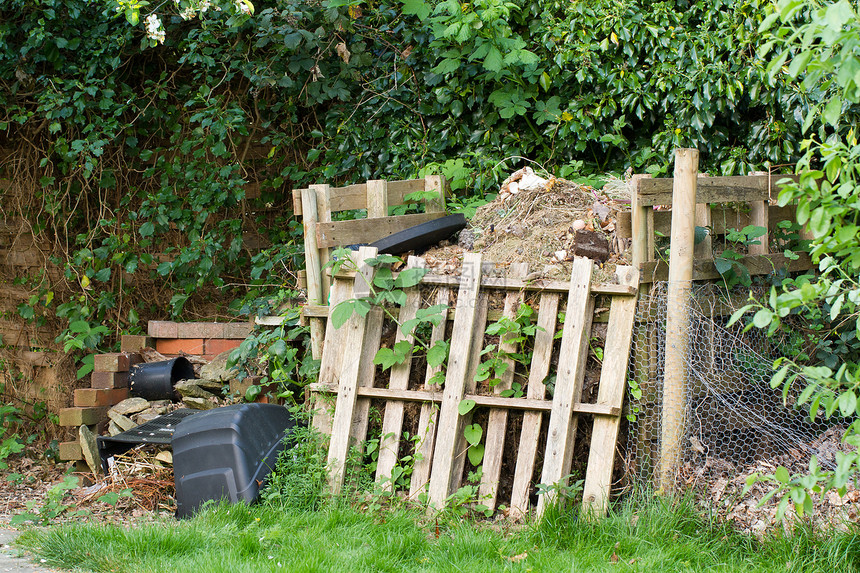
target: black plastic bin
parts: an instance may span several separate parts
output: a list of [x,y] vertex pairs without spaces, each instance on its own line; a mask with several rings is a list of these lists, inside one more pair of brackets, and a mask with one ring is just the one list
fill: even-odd
[[249,503],[255,501],[263,484],[275,465],[278,455],[284,446],[283,438],[294,422],[288,410],[280,405],[254,403],[233,405],[209,410],[183,420],[176,428],[172,441],[177,511],[177,518],[189,517],[207,500],[245,501]]
[[185,358],[180,356],[169,360],[156,362],[138,364],[131,367],[129,375],[130,394],[152,401],[156,400],[175,399],[174,392],[174,385],[181,380],[195,379],[196,377],[192,364]]

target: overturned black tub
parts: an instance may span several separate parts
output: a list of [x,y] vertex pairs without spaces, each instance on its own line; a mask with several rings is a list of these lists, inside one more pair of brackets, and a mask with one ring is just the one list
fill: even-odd
[[175,489],[176,489],[177,518],[190,517],[207,500],[224,500],[234,503],[239,501],[254,502],[266,479],[274,468],[278,455],[284,446],[283,439],[294,422],[288,410],[279,405],[254,403],[233,405],[206,411],[182,420],[177,426],[172,439]]
[[159,400],[174,400],[174,385],[181,380],[195,379],[196,377],[192,364],[185,358],[180,356],[169,360],[147,363],[137,364],[131,367],[129,374],[130,393],[150,401]]

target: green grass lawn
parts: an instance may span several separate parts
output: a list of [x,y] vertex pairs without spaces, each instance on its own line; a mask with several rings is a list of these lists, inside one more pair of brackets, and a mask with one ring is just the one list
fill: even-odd
[[21,543],[53,566],[105,572],[234,572],[285,571],[354,572],[413,571],[417,572],[582,571],[700,572],[705,571],[788,571],[807,572],[860,571],[860,537],[858,531],[815,535],[801,528],[790,536],[777,536],[761,542],[732,532],[730,528],[710,523],[684,502],[673,503],[657,499],[639,503],[630,500],[600,522],[590,523],[577,519],[574,513],[553,512],[540,524],[513,529],[501,524],[452,519],[434,520],[415,510],[384,510],[365,513],[346,504],[333,503],[315,512],[270,504],[213,507],[191,520],[179,522],[170,519],[129,528],[116,526],[71,524],[30,531],[21,536]]

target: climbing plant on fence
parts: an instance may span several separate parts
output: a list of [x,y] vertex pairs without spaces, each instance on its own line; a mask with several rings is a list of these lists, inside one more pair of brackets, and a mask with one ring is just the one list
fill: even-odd
[[[797,83],[797,90],[810,105],[802,118],[803,154],[798,163],[799,182],[785,187],[778,198],[781,205],[797,201],[798,222],[807,225],[814,237],[811,254],[819,264],[820,275],[786,282],[780,289],[774,287],[767,302],[751,304],[733,315],[732,322],[755,310],[748,327],[766,328],[770,334],[801,317],[812,333],[817,347],[813,361],[805,363],[791,356],[777,360],[771,385],[787,394],[794,388],[798,405],[808,408],[811,419],[820,416],[841,421],[846,427],[844,443],[860,447],[860,423],[857,418],[860,389],[860,254],[860,228],[856,216],[860,191],[860,145],[857,138],[857,113],[860,109],[860,15],[855,4],[845,0],[818,3],[804,0],[779,0],[770,4],[768,13],[760,28],[768,41],[758,50],[761,56],[770,60],[767,70],[772,78],[787,76]],[[807,474],[790,475],[782,466],[772,475],[762,477],[776,482],[774,493],[781,495],[780,516],[792,502],[800,515],[813,509],[813,497],[833,488],[842,493],[860,470],[860,455],[855,451],[836,453],[836,469],[821,468],[814,456]]]

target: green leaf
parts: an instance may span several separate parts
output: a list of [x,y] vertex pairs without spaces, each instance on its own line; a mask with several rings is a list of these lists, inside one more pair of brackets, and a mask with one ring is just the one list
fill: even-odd
[[479,444],[483,435],[483,430],[480,425],[476,424],[472,424],[464,427],[464,436],[466,440],[469,444],[474,446]]
[[261,387],[258,385],[252,385],[247,388],[245,395],[245,400],[248,402],[252,402],[258,397],[261,392]]
[[856,409],[857,403],[857,397],[853,390],[846,390],[840,395],[838,403],[840,412],[843,417],[848,417],[853,415]]
[[727,323],[727,327],[729,327],[736,323],[736,322],[754,306],[751,305],[747,305],[734,312]]
[[820,238],[826,235],[830,227],[830,219],[823,207],[818,207],[812,211],[809,223],[809,228],[810,230],[816,238]]
[[411,336],[414,330],[422,321],[422,320],[418,318],[414,318],[403,322],[401,326],[401,331],[404,336]]
[[148,221],[141,225],[139,230],[139,234],[143,237],[148,237],[153,235],[155,230],[154,222]]
[[278,339],[268,349],[268,353],[282,359],[286,354],[287,350],[287,346],[286,342],[282,339]]
[[431,13],[431,8],[427,3],[422,0],[403,0],[403,8],[402,10],[404,14],[415,15],[421,20],[423,20],[429,17]]
[[70,323],[69,328],[70,332],[75,333],[84,333],[90,331],[90,326],[88,322],[83,320],[79,320]]
[[825,107],[822,113],[822,116],[827,123],[833,126],[836,126],[841,116],[842,100],[837,96],[833,96]]
[[377,365],[381,365],[384,371],[390,368],[394,365],[398,363],[398,361],[394,351],[389,348],[380,348],[374,358],[373,363]]
[[470,463],[474,466],[480,465],[483,459],[485,451],[485,446],[482,444],[477,444],[468,448],[467,453]]
[[501,71],[504,59],[500,51],[495,46],[491,46],[483,62],[484,68],[492,72],[496,72]]
[[409,288],[419,284],[428,271],[422,268],[409,268],[400,272],[394,282],[394,286],[397,288]]
[[772,378],[770,384],[772,388],[776,388],[780,386],[783,382],[788,372],[791,365],[786,363]]
[[776,12],[767,16],[761,23],[758,29],[758,33],[760,34],[766,31],[780,18],[780,14]]
[[771,310],[766,308],[762,308],[754,315],[753,320],[753,325],[758,328],[764,328],[770,324],[773,319],[774,314]]
[[832,321],[835,321],[839,314],[841,310],[844,300],[845,295],[841,293],[833,303],[830,310],[830,316]]
[[464,416],[473,410],[476,405],[476,401],[469,399],[463,399],[458,405],[458,411],[459,415]]
[[714,257],[714,264],[716,269],[720,275],[724,275],[730,271],[733,266],[733,262],[729,260],[722,257]]
[[355,305],[355,301],[342,301],[333,308],[331,312],[331,318],[333,326],[337,329],[341,328],[353,314]]
[[438,340],[428,349],[426,358],[429,366],[434,368],[442,365],[448,357],[449,345],[446,341]]
[[788,471],[784,466],[779,466],[774,474],[774,478],[779,482],[783,484],[787,484],[790,480],[790,476]]
[[541,88],[546,92],[548,92],[551,86],[551,79],[549,75],[544,71],[539,78],[538,82]]

